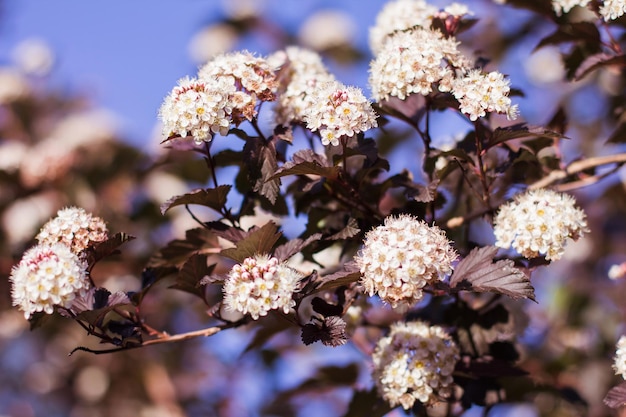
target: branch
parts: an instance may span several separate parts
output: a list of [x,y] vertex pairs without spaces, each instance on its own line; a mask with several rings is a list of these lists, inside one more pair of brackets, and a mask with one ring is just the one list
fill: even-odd
[[100,350],[96,350],[82,346],[74,348],[69,354],[69,357],[77,351],[83,351],[95,354],[104,354],[133,349],[153,345],[183,341],[199,337],[209,337],[223,330],[239,326],[246,322],[245,321],[229,322],[220,326],[216,326],[195,331],[173,335],[169,335],[164,332],[157,338],[146,341],[142,343],[117,347],[109,349]]
[[[581,172],[587,169],[599,166],[611,164],[615,163],[620,165],[626,163],[626,153],[621,153],[619,154],[596,157],[578,161],[571,163],[563,170],[558,170],[550,172],[550,174],[527,187],[530,189],[544,188],[556,182],[574,174]],[[583,183],[582,185],[588,185]]]

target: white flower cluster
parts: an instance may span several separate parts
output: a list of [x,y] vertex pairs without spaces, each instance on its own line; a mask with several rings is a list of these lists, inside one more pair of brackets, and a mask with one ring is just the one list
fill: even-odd
[[387,217],[383,224],[367,233],[363,247],[356,257],[356,261],[360,269],[364,289],[370,296],[376,293],[384,301],[395,307],[399,305],[410,305],[422,299],[422,290],[427,284],[442,280],[453,271],[452,262],[458,257],[442,230],[435,226],[431,226],[409,215],[401,215],[397,217]]
[[616,353],[614,359],[613,369],[614,369],[616,375],[621,375],[626,380],[626,336],[621,336],[616,345]]
[[433,17],[456,20],[453,26],[464,16],[472,13],[465,5],[454,3],[441,12],[421,0],[397,0],[388,4],[378,15],[376,26],[371,29],[370,42],[376,58],[370,63],[370,72],[369,83],[375,100],[380,101],[395,97],[403,100],[412,94],[428,95],[434,91],[451,92],[460,104],[460,110],[469,116],[473,121],[489,112],[505,113],[509,119],[517,118],[517,106],[511,106],[509,81],[499,72],[484,73],[474,68],[472,62],[459,51],[457,42],[454,37],[447,37],[439,31],[429,28]]
[[614,20],[620,17],[626,13],[626,0],[605,0],[599,10],[599,12],[603,17],[605,21]]
[[460,111],[468,115],[471,121],[475,121],[480,117],[484,117],[487,112],[501,113],[506,114],[508,119],[516,119],[518,111],[516,105],[511,106],[511,101],[508,96],[510,91],[509,80],[504,78],[504,75],[496,71],[485,74],[478,70],[472,70],[463,77],[457,78],[452,81],[452,91],[460,106]]
[[446,38],[438,31],[420,28],[414,30],[399,32],[390,37],[370,65],[370,74],[369,81],[374,99],[379,101],[395,97],[403,100],[409,95],[415,93],[426,95],[432,92],[434,83],[439,83],[441,91],[449,91],[455,74],[452,67],[464,67],[468,64],[457,48],[458,43],[452,38]]
[[69,247],[71,251],[77,254],[88,247],[92,243],[105,241],[108,237],[108,232],[105,222],[100,218],[92,215],[81,208],[73,207],[68,207],[58,211],[56,217],[45,224],[41,229],[36,239],[40,244],[49,246],[58,243],[62,243]]
[[281,263],[276,258],[265,255],[257,255],[246,259],[240,264],[235,265],[231,270],[226,280],[223,288],[225,305],[227,309],[251,315],[254,320],[266,315],[270,310],[281,309],[286,313],[296,304],[292,296],[302,275]]
[[268,57],[268,61],[278,72],[279,85],[276,104],[274,109],[276,123],[283,125],[304,122],[305,110],[313,105],[313,97],[310,93],[317,89],[319,85],[336,80],[326,69],[319,54],[315,52],[295,46],[290,46],[283,51],[279,51]]
[[494,234],[496,238],[496,246],[504,248],[512,247],[525,258],[532,258],[544,255],[547,260],[558,260],[562,255],[568,239],[578,240],[588,230],[585,213],[576,207],[574,198],[568,195],[545,189],[529,190],[523,194],[517,195],[512,202],[502,205],[494,219]]
[[431,24],[432,17],[438,12],[437,8],[422,0],[394,0],[386,3],[376,17],[375,25],[369,29],[369,41],[371,49],[376,56],[381,51],[388,37],[395,32],[402,31],[418,26],[428,28]]
[[425,405],[432,405],[440,399],[449,397],[453,380],[452,374],[459,359],[459,350],[449,335],[440,326],[430,326],[424,322],[417,322],[397,323],[391,326],[390,335],[379,340],[372,356],[374,367],[373,376],[377,389],[384,399],[393,407],[400,404],[404,409],[409,410],[417,400]]
[[190,135],[196,144],[200,144],[204,141],[210,141],[216,132],[223,136],[227,134],[230,126],[230,117],[232,110],[228,99],[235,91],[232,85],[225,80],[202,81],[195,78],[186,77],[178,81],[178,84],[165,99],[159,111],[159,115],[163,124],[163,135],[167,138],[178,136],[185,138]]
[[586,7],[590,2],[590,0],[552,0],[552,5],[553,9],[558,17],[564,13],[569,13],[574,6]]
[[178,84],[165,99],[159,111],[159,115],[163,124],[163,135],[167,138],[175,136],[186,137],[190,135],[196,144],[211,140],[214,134],[226,135],[231,124],[238,125],[244,120],[251,120],[257,113],[257,101],[274,101],[277,84],[274,73],[266,60],[245,52],[218,55],[201,68],[197,78],[187,77],[179,80]]
[[12,283],[12,294],[13,304],[23,311],[27,319],[35,312],[53,313],[55,306],[69,308],[77,295],[84,295],[91,285],[87,273],[87,263],[65,245],[58,243],[53,245],[37,245],[25,252],[19,264],[12,268],[10,279]]
[[309,129],[320,132],[322,144],[326,145],[331,144],[335,146],[339,145],[339,139],[345,136],[349,137],[377,126],[376,115],[369,101],[359,88],[344,85],[337,81],[332,81],[321,84],[317,89],[311,91],[312,105],[304,110],[304,119]]

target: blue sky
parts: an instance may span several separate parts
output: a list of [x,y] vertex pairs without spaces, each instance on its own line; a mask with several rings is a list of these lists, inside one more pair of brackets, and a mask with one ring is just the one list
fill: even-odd
[[[122,131],[131,141],[139,146],[149,140],[156,121],[156,115],[163,98],[181,77],[195,74],[198,65],[189,57],[188,48],[190,39],[200,28],[224,15],[222,6],[225,1],[171,0],[164,1],[144,0],[113,0],[102,2],[79,0],[3,0],[0,18],[0,65],[10,64],[13,47],[22,40],[36,38],[45,41],[55,54],[56,64],[51,76],[52,85],[72,91],[83,92],[98,104],[112,110],[122,118]],[[281,1],[267,0],[265,4],[265,15],[281,26],[294,30],[316,9],[341,7],[365,23],[359,32],[357,42],[364,44],[367,38],[367,27],[372,24],[376,13],[385,1],[376,0],[363,7],[363,2],[350,0],[339,3],[328,0]],[[258,51],[253,44],[250,49],[260,53],[267,53],[272,51]]]

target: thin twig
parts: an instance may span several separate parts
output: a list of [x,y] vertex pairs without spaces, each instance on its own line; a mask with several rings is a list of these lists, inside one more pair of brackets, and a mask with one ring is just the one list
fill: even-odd
[[532,189],[544,188],[558,181],[580,172],[591,168],[615,163],[620,165],[626,163],[626,153],[621,153],[619,154],[596,157],[586,159],[573,162],[567,166],[564,170],[556,170],[551,172],[545,177],[532,184],[527,188]]

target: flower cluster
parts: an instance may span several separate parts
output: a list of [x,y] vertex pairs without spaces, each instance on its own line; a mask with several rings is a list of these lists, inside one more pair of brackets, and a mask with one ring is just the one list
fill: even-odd
[[379,101],[394,97],[404,99],[411,94],[416,93],[426,95],[432,92],[434,83],[439,83],[443,91],[449,91],[449,87],[455,74],[451,67],[465,67],[467,63],[458,50],[456,41],[452,38],[445,38],[440,32],[427,29],[417,28],[413,30],[399,32],[390,37],[376,57],[370,64],[370,73],[369,82],[375,100]]
[[62,243],[69,247],[71,251],[77,254],[88,247],[92,243],[104,241],[108,238],[108,232],[105,222],[100,218],[92,215],[81,208],[73,207],[68,207],[58,211],[56,217],[45,224],[41,229],[36,238],[40,244],[49,246],[58,243]]
[[372,356],[374,368],[373,375],[377,389],[384,399],[393,407],[399,404],[406,410],[410,409],[416,401],[429,405],[449,396],[453,380],[452,374],[459,358],[459,349],[447,333],[440,326],[430,326],[423,322],[396,323],[392,325],[389,335],[379,340]]
[[378,54],[382,49],[384,44],[389,36],[395,32],[403,31],[418,26],[426,28],[430,27],[432,16],[438,12],[437,8],[422,0],[394,0],[386,3],[376,17],[375,25],[370,28],[369,37],[370,47],[374,54]]
[[510,91],[509,80],[505,79],[503,74],[495,71],[486,74],[478,70],[473,70],[463,77],[454,79],[451,85],[454,97],[459,101],[460,111],[468,115],[470,120],[474,121],[481,117],[485,116],[486,112],[505,113],[509,119],[515,119],[518,113],[516,105],[511,106],[511,101],[508,96]]
[[202,81],[195,78],[186,77],[178,81],[178,84],[165,99],[159,111],[159,116],[163,124],[163,135],[167,138],[175,136],[186,137],[190,135],[196,144],[200,144],[204,141],[210,141],[214,134],[218,133],[224,136],[228,133],[232,111],[229,100],[230,95],[236,90],[225,80]]
[[605,21],[614,20],[620,17],[626,13],[626,0],[605,0],[599,10],[600,15],[602,15]]
[[278,52],[268,57],[268,61],[277,70],[279,77],[278,98],[274,109],[276,122],[282,125],[304,122],[305,110],[313,105],[313,97],[310,92],[315,91],[319,85],[336,80],[334,76],[326,69],[319,54],[312,51],[294,46],[290,46],[283,51]]
[[225,306],[230,310],[238,311],[244,314],[250,314],[252,318],[256,320],[261,316],[265,316],[270,310],[281,309],[286,313],[294,306],[295,302],[292,297],[301,276],[298,272],[280,263],[277,258],[266,255],[258,255],[247,258],[240,264],[235,265],[231,270],[225,282],[223,289]]
[[336,81],[330,81],[323,84],[311,92],[311,98],[313,105],[304,110],[304,119],[309,129],[320,132],[322,144],[326,145],[331,144],[335,146],[339,145],[339,139],[345,136],[349,137],[377,126],[376,115],[369,101],[359,88],[346,86]]
[[616,345],[616,353],[614,359],[613,369],[614,369],[616,375],[621,375],[626,380],[626,336],[621,336]]
[[91,285],[87,273],[87,264],[65,244],[58,243],[53,245],[37,245],[25,252],[19,264],[13,267],[10,277],[12,284],[12,294],[13,304],[23,311],[26,318],[37,312],[53,313],[55,306],[69,308],[77,295],[84,295]]
[[501,206],[494,220],[494,232],[496,239],[496,246],[504,248],[512,247],[523,256],[527,258],[532,258],[544,255],[547,260],[558,260],[562,255],[568,239],[578,240],[587,230],[586,216],[583,211],[575,207],[575,200],[571,196],[545,189],[528,191],[515,197],[514,201]]
[[211,140],[214,134],[226,135],[231,124],[238,125],[244,120],[250,120],[257,115],[257,101],[274,101],[277,84],[274,72],[265,59],[257,57],[247,52],[218,55],[201,68],[197,78],[184,77],[165,99],[159,111],[159,115],[163,124],[163,135],[167,138],[177,136],[186,137],[190,135],[196,144]]
[[362,275],[362,283],[366,292],[370,295],[377,293],[381,299],[394,307],[413,304],[422,298],[422,290],[427,284],[442,280],[453,271],[452,262],[458,257],[442,230],[435,226],[430,226],[409,215],[402,215],[398,217],[387,217],[383,224],[367,233],[362,250],[356,255],[356,261]]

